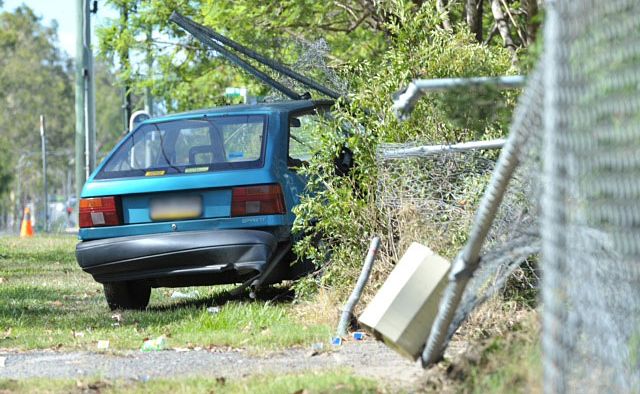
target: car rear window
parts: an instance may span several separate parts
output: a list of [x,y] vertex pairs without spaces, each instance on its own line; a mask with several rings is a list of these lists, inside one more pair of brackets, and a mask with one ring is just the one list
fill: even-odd
[[267,118],[263,115],[249,115],[247,116],[230,116],[180,120],[145,124],[132,133],[127,139],[110,157],[96,177],[97,179],[142,176],[155,176],[169,174],[206,172],[223,170],[257,168],[263,165],[264,139]]

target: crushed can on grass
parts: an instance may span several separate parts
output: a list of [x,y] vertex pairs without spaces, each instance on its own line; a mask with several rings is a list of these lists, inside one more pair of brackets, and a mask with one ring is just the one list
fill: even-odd
[[141,348],[141,351],[146,352],[165,350],[167,345],[165,336],[160,336],[160,337],[153,339],[145,340]]
[[97,349],[102,350],[106,350],[109,348],[110,344],[109,340],[98,340],[97,345]]

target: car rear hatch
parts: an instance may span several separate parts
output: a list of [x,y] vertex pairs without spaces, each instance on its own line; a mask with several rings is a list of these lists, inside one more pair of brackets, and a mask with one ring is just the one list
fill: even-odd
[[[105,222],[102,211],[104,207],[102,201],[89,202],[85,200],[107,198],[106,206],[114,206],[112,215],[119,218],[118,225],[141,225],[154,223],[227,218],[240,216],[282,214],[286,213],[282,192],[275,178],[265,165],[267,115],[229,115],[224,116],[181,119],[143,125],[119,145],[85,186],[83,196],[85,209],[81,211],[80,228],[107,226],[113,223]],[[81,239],[119,236],[112,232],[102,232],[91,235],[81,228]],[[166,227],[134,233],[138,234],[167,231]]]

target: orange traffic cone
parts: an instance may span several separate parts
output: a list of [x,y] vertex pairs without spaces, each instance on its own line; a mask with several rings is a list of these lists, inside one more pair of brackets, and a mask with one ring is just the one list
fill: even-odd
[[32,237],[34,233],[31,223],[31,216],[30,209],[29,207],[25,207],[23,217],[21,224],[20,237]]

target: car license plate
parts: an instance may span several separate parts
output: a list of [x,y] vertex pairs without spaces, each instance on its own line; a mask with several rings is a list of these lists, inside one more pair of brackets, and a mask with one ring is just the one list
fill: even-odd
[[203,209],[202,197],[198,195],[194,195],[190,196],[177,196],[157,198],[151,199],[150,206],[150,218],[155,221],[185,219],[191,219],[201,217]]

